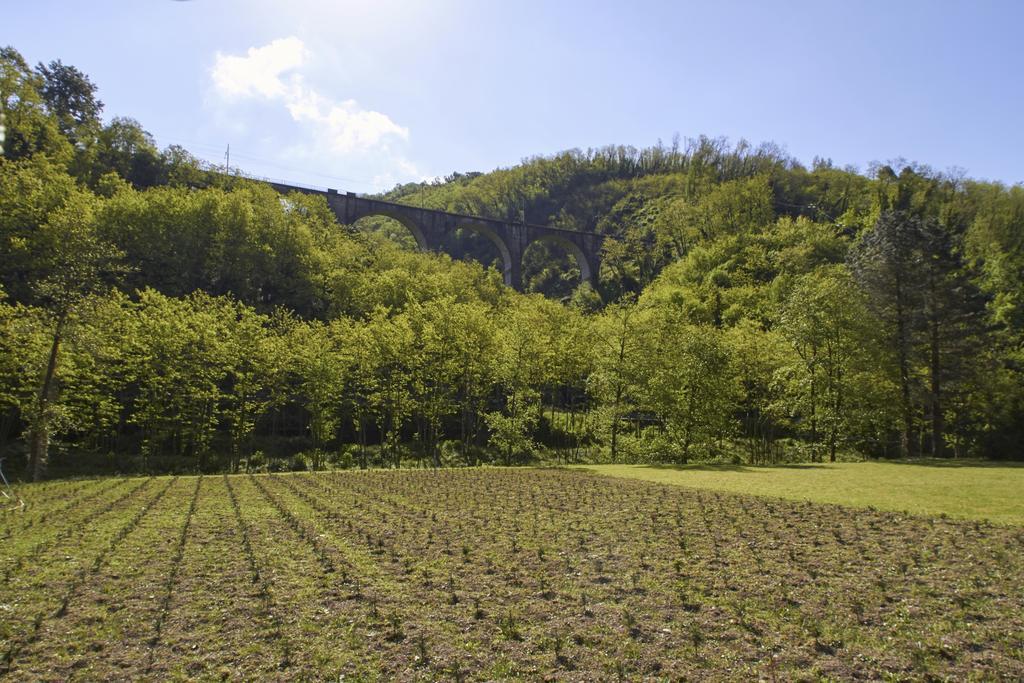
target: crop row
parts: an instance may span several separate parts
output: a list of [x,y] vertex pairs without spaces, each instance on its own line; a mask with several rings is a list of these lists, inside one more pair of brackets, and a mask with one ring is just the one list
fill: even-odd
[[[162,500],[176,481],[171,479],[137,507],[123,504],[134,498],[131,494],[118,503],[102,508],[106,512],[121,511],[121,516],[97,515],[90,516],[100,522],[92,526],[86,540],[75,548],[77,556],[65,555],[66,564],[49,558],[39,558],[34,571],[7,584],[4,598],[17,616],[10,625],[14,627],[6,636],[6,649],[3,662],[6,668],[13,667],[24,650],[33,647],[49,648],[53,643],[44,631],[54,622],[64,620],[72,603],[84,587],[94,585],[97,576],[121,544],[134,532],[150,510]],[[130,493],[134,494],[148,486],[148,480]],[[25,597],[24,602],[19,602],[18,597]],[[24,618],[30,613],[30,620]]]
[[1024,675],[1024,534],[1020,529],[679,489],[560,470],[471,469],[187,478],[95,485],[72,484],[71,498],[49,488],[50,521],[14,526],[21,552],[0,588],[0,602],[12,618],[3,624],[5,669],[24,678],[167,678],[302,679],[373,678],[409,680],[563,677],[585,679],[642,678],[962,678],[974,675]]

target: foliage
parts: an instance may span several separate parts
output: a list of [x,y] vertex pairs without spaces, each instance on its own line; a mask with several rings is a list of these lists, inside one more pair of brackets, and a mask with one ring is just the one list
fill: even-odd
[[3,449],[44,464],[51,439],[59,457],[112,454],[129,468],[237,469],[252,459],[272,468],[299,464],[316,469],[344,460],[360,466],[531,461],[537,459],[678,461],[723,458],[772,463],[789,443],[813,460],[840,454],[1017,457],[1024,433],[1024,279],[1024,195],[1019,188],[949,176],[906,163],[872,168],[870,176],[820,160],[807,169],[773,146],[701,138],[641,149],[618,146],[529,158],[514,167],[400,186],[384,196],[410,204],[601,233],[606,237],[601,267],[593,282],[578,283],[578,264],[556,244],[533,244],[523,259],[529,296],[505,289],[485,237],[466,231],[450,235],[449,256],[417,253],[387,238],[394,225],[377,216],[366,226],[340,226],[321,195],[282,195],[261,183],[215,173],[178,146],[161,151],[139,122],[117,116],[103,124],[96,88],[83,72],[57,61],[31,68],[14,48],[0,50],[0,87],[8,135],[0,168],[0,392]]

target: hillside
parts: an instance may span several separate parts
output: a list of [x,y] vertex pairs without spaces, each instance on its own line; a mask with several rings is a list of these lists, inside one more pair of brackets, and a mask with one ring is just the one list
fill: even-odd
[[440,182],[398,186],[384,197],[410,204],[608,235],[596,286],[580,285],[570,257],[540,243],[527,252],[524,272],[530,296],[504,288],[485,239],[471,234],[453,236],[450,257],[415,253],[387,235],[405,230],[378,218],[363,226],[338,226],[322,199],[296,194],[284,199],[260,183],[219,175],[176,146],[160,152],[139,122],[117,117],[103,123],[95,85],[79,70],[56,62],[31,68],[12,47],[0,52],[6,134],[0,173],[0,410],[0,444],[15,469],[34,476],[72,471],[310,468],[410,464],[524,463],[543,459],[646,462],[709,460],[765,462],[903,456],[1018,458],[1023,435],[1024,189],[953,176],[905,162],[881,164],[865,173],[819,161],[808,169],[769,144],[757,147],[704,138],[643,149],[612,147],[530,158],[512,168],[450,175]]

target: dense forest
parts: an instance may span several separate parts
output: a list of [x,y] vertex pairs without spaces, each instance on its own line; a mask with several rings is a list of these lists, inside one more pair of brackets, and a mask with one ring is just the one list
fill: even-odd
[[716,460],[746,463],[905,456],[1018,458],[1024,438],[1024,187],[983,182],[901,161],[860,172],[817,159],[809,169],[775,147],[701,138],[648,148],[612,147],[530,158],[511,168],[395,187],[385,198],[429,207],[607,234],[598,282],[582,284],[570,256],[542,243],[530,247],[523,267],[529,293],[504,288],[487,241],[472,234],[453,235],[448,255],[417,253],[387,235],[403,228],[370,218],[368,226],[339,226],[321,197],[296,194],[285,197],[259,183],[212,170],[178,146],[160,150],[138,121],[100,118],[104,108],[88,75],[58,61],[31,67],[13,47],[0,50],[0,105],[5,133],[0,161],[0,443],[6,471],[30,477],[87,471],[213,470],[519,463],[553,459],[630,462]]

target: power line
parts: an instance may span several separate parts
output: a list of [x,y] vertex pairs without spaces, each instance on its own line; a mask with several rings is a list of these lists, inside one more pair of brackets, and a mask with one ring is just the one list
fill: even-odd
[[[245,153],[239,153],[236,148],[234,155],[236,159],[246,160],[275,169],[317,177],[332,181],[340,181],[344,183],[356,183],[370,187],[377,187],[373,180],[337,176],[283,165],[272,160]],[[200,149],[220,154],[220,148],[210,144],[171,138],[164,136],[155,136],[168,145],[179,145],[189,150],[195,150]],[[226,167],[230,169],[230,144],[224,156],[226,163]]]

